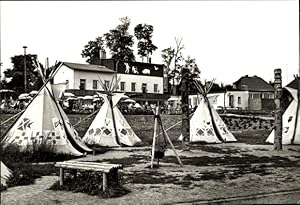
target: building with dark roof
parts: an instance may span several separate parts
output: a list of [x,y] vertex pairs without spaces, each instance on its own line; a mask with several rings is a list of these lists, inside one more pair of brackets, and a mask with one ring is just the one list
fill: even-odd
[[[273,110],[275,106],[274,103],[274,88],[273,86],[269,84],[261,78],[257,76],[254,76],[250,77],[247,75],[240,78],[240,79],[233,83],[233,87],[235,90],[248,92],[248,110]],[[234,104],[234,100],[240,96],[236,96],[232,95],[230,96],[229,97],[229,105]]]
[[95,62],[98,64],[106,67],[117,72],[118,79],[120,76],[120,83],[119,87],[117,91],[124,92],[138,102],[144,105],[147,101],[151,105],[151,103],[158,104],[158,103],[163,104],[171,96],[165,93],[166,87],[166,82],[164,76],[164,64],[158,64],[139,62],[124,61],[112,59],[100,59],[99,62]]
[[157,64],[137,62],[119,61],[112,59],[102,59],[96,64],[84,64],[64,62],[56,69],[53,82],[56,83],[63,83],[68,82],[67,91],[80,96],[89,95],[93,95],[97,92],[103,92],[103,89],[100,85],[99,78],[105,83],[109,85],[113,79],[115,82],[120,79],[115,91],[124,93],[141,104],[147,103],[152,104],[164,103],[170,96],[164,94],[164,68],[162,64]]

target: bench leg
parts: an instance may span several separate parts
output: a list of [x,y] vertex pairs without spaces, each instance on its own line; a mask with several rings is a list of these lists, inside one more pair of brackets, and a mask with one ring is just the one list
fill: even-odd
[[107,173],[103,173],[103,192],[105,192],[108,186],[108,174]]
[[118,174],[118,169],[113,169],[111,172],[111,178],[112,178],[114,182],[119,183]]
[[60,168],[60,186],[63,186],[64,176],[64,172],[63,168]]
[[77,170],[73,170],[74,180],[78,179],[77,178]]

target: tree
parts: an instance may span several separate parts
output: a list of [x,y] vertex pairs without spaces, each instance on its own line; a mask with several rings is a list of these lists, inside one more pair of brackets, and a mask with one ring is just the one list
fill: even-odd
[[99,61],[100,57],[100,51],[103,51],[104,49],[104,41],[102,36],[98,36],[94,41],[89,41],[87,45],[85,45],[83,50],[82,51],[81,55],[83,58],[87,58],[86,62],[92,64]]
[[[24,92],[24,55],[18,55],[11,58],[11,61],[13,65],[13,69],[8,69],[4,71],[4,74],[6,78],[11,78],[11,80],[6,84],[6,88],[14,90],[18,93],[20,93]],[[27,88],[27,92],[33,90],[38,90],[43,84],[42,79],[39,73],[36,69],[32,61],[37,59],[37,55],[32,55],[28,54],[30,55],[26,55],[26,76]]]
[[138,55],[140,55],[143,62],[144,57],[147,57],[147,62],[149,62],[149,55],[152,55],[153,51],[154,51],[158,48],[152,43],[151,37],[152,39],[153,27],[152,25],[144,24],[138,24],[134,29],[134,34],[138,41],[138,46],[137,44],[138,51]]
[[[171,47],[168,48],[163,50],[161,55],[165,64],[167,68],[168,78],[168,82],[172,82],[173,88],[172,92],[173,92],[174,95],[176,92],[176,87],[175,85],[180,81],[181,71],[182,67],[183,67],[182,63],[184,59],[182,53],[183,48],[184,50],[184,46],[182,43],[182,38],[178,39],[179,38],[175,38],[176,47],[175,48]],[[173,61],[173,66],[171,66],[172,64]]]
[[132,47],[134,43],[133,38],[133,36],[129,34],[128,30],[131,22],[129,18],[127,17],[122,17],[124,18],[120,18],[121,24],[116,27],[116,28],[111,30],[107,33],[104,34],[105,42],[106,40],[106,45],[109,49],[112,55],[112,58],[120,60],[134,61],[135,60],[135,56],[134,56]]

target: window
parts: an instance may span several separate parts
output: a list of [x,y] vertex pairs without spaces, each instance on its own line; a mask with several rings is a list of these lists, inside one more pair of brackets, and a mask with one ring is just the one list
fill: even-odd
[[85,90],[86,88],[86,79],[80,79],[80,84],[79,89],[81,90]]
[[142,93],[146,93],[147,91],[147,84],[146,83],[142,83]]
[[120,87],[121,91],[125,91],[125,82],[120,82]]
[[238,103],[240,106],[241,102],[241,97],[238,97]]
[[154,84],[154,93],[157,93],[158,91],[158,84]]
[[136,84],[137,83],[133,82],[131,84],[131,91],[134,92],[136,91]]
[[272,92],[268,93],[263,93],[262,95],[262,99],[274,99],[274,93],[270,93]]
[[93,89],[97,89],[97,80],[93,80]]
[[104,82],[104,86],[105,85],[108,90],[110,86],[110,81],[105,80]]
[[256,99],[260,98],[261,94],[260,96],[260,93],[250,93],[249,95],[251,99]]

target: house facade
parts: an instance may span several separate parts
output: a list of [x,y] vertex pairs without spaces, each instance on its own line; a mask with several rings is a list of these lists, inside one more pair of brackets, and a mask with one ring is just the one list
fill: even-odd
[[274,88],[273,86],[269,84],[261,78],[257,76],[248,77],[247,75],[242,77],[237,81],[233,83],[233,88],[239,91],[248,91],[248,105],[247,109],[250,110],[258,111],[262,110],[267,111],[273,110],[275,108],[274,99]]
[[63,83],[67,82],[66,90],[73,93],[78,96],[91,95],[95,93],[95,91],[104,91],[99,82],[99,78],[104,82],[109,84],[112,78],[115,73],[114,71],[109,69],[104,66],[95,65],[87,64],[81,64],[75,63],[63,62],[56,70],[53,80],[53,83]]
[[165,81],[164,80],[164,68],[163,64],[157,64],[138,62],[120,61],[113,59],[101,59],[97,62],[100,66],[104,66],[116,72],[117,74],[117,79],[121,78],[120,79],[117,90],[119,92],[124,92],[133,99],[142,104],[148,103],[149,104],[163,104],[166,102],[170,95],[165,95],[164,92]]
[[124,93],[141,104],[163,104],[169,97],[168,95],[164,95],[164,81],[163,64],[156,64],[136,62],[118,61],[111,59],[102,59],[96,64],[83,64],[64,62],[57,68],[53,79],[53,83],[63,83],[68,82],[66,90],[78,96],[93,95],[97,92],[102,92],[104,91],[99,82],[99,79],[107,85],[118,82],[115,91]]
[[[275,108],[274,99],[274,90],[273,86],[269,84],[259,77],[255,76],[252,77],[244,76],[237,81],[233,84],[233,89],[220,92],[211,92],[207,94],[207,95],[210,100],[211,105],[216,109],[224,109],[224,107],[227,109],[245,110],[260,111],[270,111]],[[189,102],[192,108],[193,108],[199,104],[199,95],[189,95]]]

